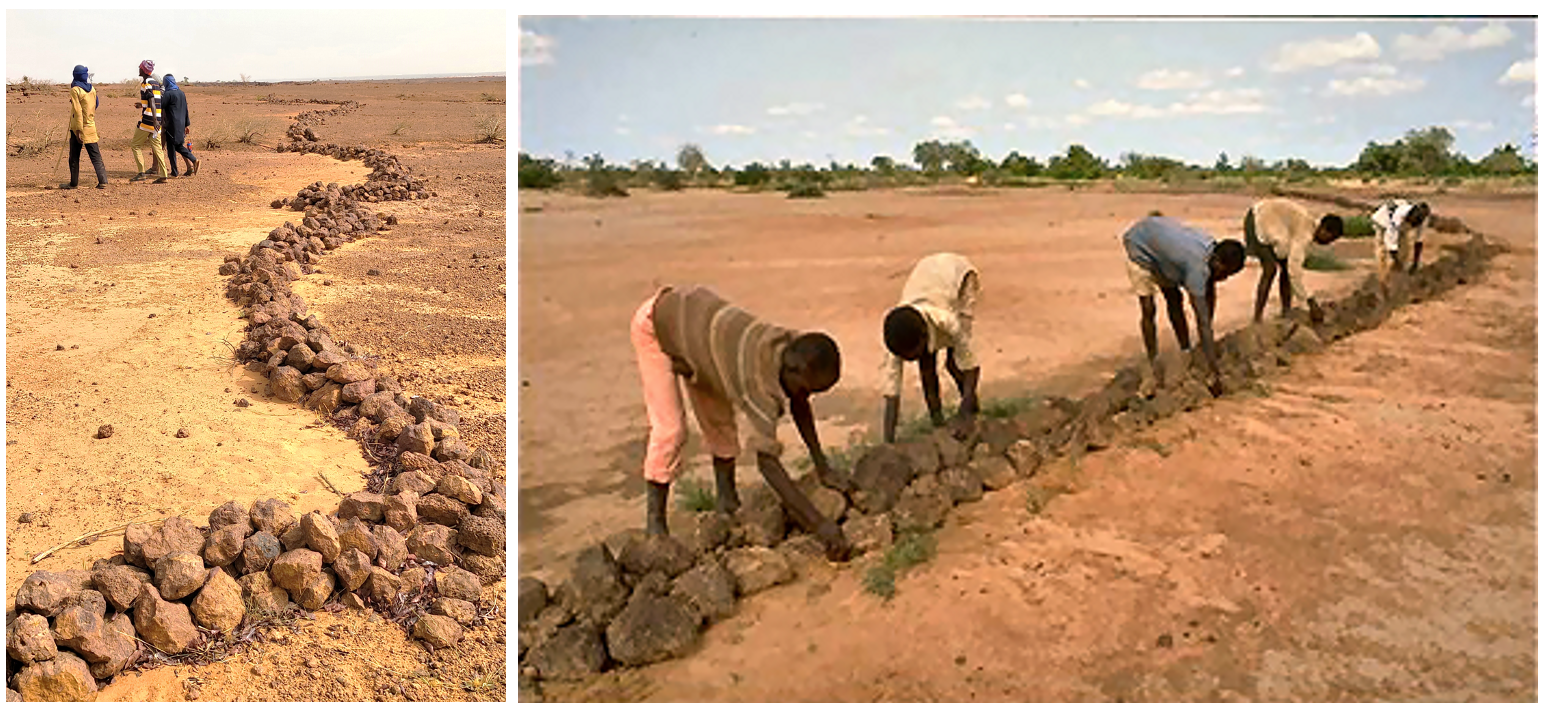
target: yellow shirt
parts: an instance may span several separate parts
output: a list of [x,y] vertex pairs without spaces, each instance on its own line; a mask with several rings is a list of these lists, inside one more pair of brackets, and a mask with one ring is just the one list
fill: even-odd
[[71,86],[71,115],[69,131],[79,133],[82,144],[93,144],[99,141],[94,114],[97,99],[95,90],[88,92],[77,86]]
[[[928,351],[933,354],[943,349],[952,349],[956,364],[962,371],[979,367],[972,346],[973,311],[980,294],[979,274],[973,264],[963,256],[952,253],[938,253],[923,258],[917,263],[904,286],[899,305],[914,307],[928,324]],[[901,393],[904,361],[887,352],[885,376],[889,395],[898,397]]]
[[1254,212],[1256,236],[1261,243],[1269,248],[1277,258],[1285,261],[1293,297],[1297,302],[1305,302],[1308,298],[1304,277],[1304,262],[1318,224],[1307,210],[1293,200],[1276,198],[1257,202],[1252,208]]

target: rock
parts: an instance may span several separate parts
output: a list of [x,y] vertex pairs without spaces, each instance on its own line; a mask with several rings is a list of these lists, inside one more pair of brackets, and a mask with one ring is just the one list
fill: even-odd
[[624,548],[630,543],[643,538],[647,535],[643,528],[632,527],[614,532],[606,537],[603,542],[608,552],[615,558],[619,558]]
[[430,419],[438,420],[453,426],[460,426],[460,413],[454,408],[436,403],[424,397],[414,397],[410,400],[407,410],[414,418],[416,422],[422,423]]
[[207,579],[190,606],[192,616],[198,625],[213,630],[224,633],[229,632],[237,627],[245,616],[245,610],[241,587],[220,569],[216,568],[210,571]]
[[242,589],[242,599],[245,605],[252,607],[256,611],[271,613],[282,610],[289,602],[288,592],[282,588],[276,587],[272,584],[271,578],[267,572],[257,572],[243,576],[237,583]]
[[600,632],[594,624],[581,622],[559,628],[551,638],[530,650],[527,656],[527,664],[535,669],[544,680],[574,680],[600,673],[606,664],[608,656]]
[[[447,462],[454,461],[465,461],[471,457],[471,449],[456,436],[442,435],[442,433],[452,429],[435,429],[435,435],[439,438],[432,452],[434,459]],[[434,426],[435,422],[431,420],[430,425]]]
[[386,498],[381,495],[362,491],[346,495],[339,505],[337,515],[340,520],[354,518],[373,523],[379,523],[383,520],[386,507]]
[[368,523],[355,519],[349,519],[340,523],[336,526],[339,545],[342,550],[355,549],[365,554],[367,558],[374,559],[378,552],[378,544]]
[[106,622],[103,632],[103,642],[96,655],[104,657],[101,661],[90,662],[89,669],[92,676],[98,679],[107,679],[122,671],[137,654],[138,648],[135,629],[130,614],[116,614]]
[[842,527],[843,532],[858,554],[884,550],[893,543],[892,524],[888,513],[849,519]]
[[460,562],[461,566],[474,573],[486,584],[494,582],[499,579],[506,577],[505,566],[505,554],[501,553],[493,556],[486,555],[469,551],[464,551]]
[[406,452],[415,452],[427,455],[431,453],[434,447],[434,441],[432,433],[427,424],[419,423],[404,427],[394,442],[399,451]]
[[240,557],[244,548],[245,538],[250,528],[244,516],[240,523],[223,526],[211,532],[202,551],[203,558],[211,567],[227,566]]
[[242,526],[245,530],[243,538],[254,530],[248,511],[239,502],[231,500],[213,510],[209,516],[209,528],[213,531],[228,526],[235,525]]
[[140,552],[147,567],[153,566],[155,562],[165,555],[175,552],[185,552],[197,556],[201,554],[206,540],[202,531],[189,520],[182,517],[173,517],[168,519],[140,545]]
[[346,384],[341,388],[341,397],[343,401],[350,403],[360,403],[366,396],[374,394],[375,388],[375,381],[371,379]]
[[367,579],[361,588],[365,595],[376,602],[383,604],[389,604],[402,588],[402,580],[397,576],[380,568],[372,568]]
[[[848,506],[846,497],[839,491],[812,482],[805,491],[810,500],[818,512],[826,519],[839,523]],[[812,476],[805,479],[813,479]]]
[[999,490],[1011,485],[1017,478],[1017,474],[1012,464],[1003,456],[989,456],[973,463],[972,468],[986,490]]
[[77,603],[83,587],[67,574],[48,571],[35,571],[24,580],[15,597],[15,607],[18,612],[30,612],[47,617],[53,617],[69,605]]
[[154,532],[147,524],[131,523],[125,529],[123,552],[126,562],[144,568],[147,564],[144,559],[142,547],[144,542],[149,539]]
[[155,585],[162,598],[168,600],[179,600],[190,595],[201,587],[205,579],[203,559],[198,555],[182,551],[178,551],[165,555],[155,562]]
[[717,561],[705,561],[675,579],[670,595],[681,601],[683,605],[694,612],[700,622],[710,624],[732,616],[735,608],[735,578]]
[[95,681],[86,662],[73,654],[62,653],[54,660],[36,663],[22,669],[15,677],[14,684],[20,697],[29,702],[93,701],[97,691]]
[[270,377],[270,387],[273,396],[283,401],[290,402],[298,401],[307,391],[302,380],[303,372],[293,367],[285,365],[277,368]]
[[363,611],[367,608],[360,596],[353,592],[343,592],[340,597],[340,602],[348,609]]
[[412,424],[412,418],[403,412],[393,411],[389,414],[384,412],[377,434],[377,442],[394,444],[396,440],[405,429]]
[[1037,444],[1029,440],[1021,440],[1012,444],[1007,451],[1007,457],[1017,476],[1023,479],[1031,478],[1038,471],[1043,459],[1043,453]]
[[783,555],[771,549],[756,547],[749,547],[730,550],[726,557],[726,568],[733,577],[740,596],[747,596],[773,586],[791,581],[794,577],[794,572]]
[[449,567],[436,575],[436,584],[439,591],[443,596],[475,603],[479,602],[482,589],[482,583],[475,574],[457,567]]
[[481,554],[492,556],[503,552],[506,540],[505,533],[505,526],[502,520],[470,515],[462,518],[459,528],[458,541],[466,548]]
[[96,435],[96,439],[105,439],[109,438],[114,434],[114,430],[112,424],[105,424],[100,426]]
[[305,404],[306,409],[329,415],[339,408],[343,403],[341,386],[334,382],[327,382],[310,395]]
[[327,370],[328,379],[341,384],[347,384],[372,379],[376,376],[373,367],[360,360],[350,360],[330,366]]
[[1295,355],[1318,352],[1323,350],[1325,346],[1323,340],[1309,327],[1296,325],[1281,346],[1290,354]]
[[524,624],[534,621],[537,616],[548,605],[548,588],[544,582],[534,576],[523,576],[519,578],[517,601],[517,610],[518,624]]
[[7,628],[7,649],[9,657],[26,664],[52,660],[58,655],[57,646],[46,617],[29,613],[19,613]]
[[490,472],[494,469],[496,462],[490,453],[480,448],[472,452],[471,456],[466,460],[470,466]]
[[753,487],[742,494],[742,506],[736,513],[736,519],[743,531],[746,542],[752,545],[767,547],[774,546],[781,541],[786,534],[787,528],[785,513],[781,501],[772,489],[765,487]]
[[667,578],[674,578],[692,567],[695,560],[690,550],[678,540],[669,536],[655,536],[645,535],[640,537],[634,537],[624,544],[617,559],[623,570],[636,575],[645,575],[655,572],[663,573]]
[[423,496],[418,502],[417,507],[419,517],[424,520],[449,527],[458,526],[461,518],[469,513],[464,503],[437,493],[432,493]]
[[324,569],[318,573],[307,577],[298,591],[293,596],[294,601],[304,609],[313,611],[321,608],[337,586],[334,571]]
[[259,530],[267,533],[276,538],[281,537],[297,520],[288,504],[276,499],[269,499],[254,503],[250,515],[253,525]]
[[240,571],[245,574],[265,571],[270,565],[281,553],[281,546],[279,540],[265,531],[258,531],[244,541],[242,553],[240,557]]
[[356,549],[347,549],[341,553],[333,566],[339,585],[344,589],[351,592],[360,588],[368,578],[372,566],[370,558],[363,553]]
[[385,525],[374,528],[374,534],[377,550],[375,561],[377,565],[391,572],[396,572],[405,562],[408,554],[408,550],[405,538],[394,528]]
[[292,594],[297,594],[309,578],[322,573],[323,559],[321,554],[313,550],[301,548],[285,552],[274,560],[269,571],[275,585],[284,588]]
[[342,549],[336,528],[326,517],[316,512],[310,512],[301,517],[300,524],[300,532],[306,547],[321,554],[323,563],[330,564],[335,560]]
[[639,666],[685,655],[691,649],[697,638],[699,623],[696,613],[688,608],[679,600],[667,597],[643,596],[627,606],[610,624],[606,631],[607,648],[613,659],[626,666]]
[[854,502],[859,509],[870,514],[889,510],[895,503],[901,492],[916,474],[912,458],[893,445],[880,445],[866,451],[855,465],[852,480],[858,491],[854,493]]
[[441,495],[458,501],[469,506],[480,504],[483,496],[481,490],[461,476],[457,475],[446,475],[440,479],[435,490]]
[[464,631],[460,624],[448,617],[440,615],[424,615],[413,625],[412,638],[420,639],[437,648],[446,648],[452,646],[460,641],[464,635]]
[[708,511],[692,514],[686,528],[679,532],[679,536],[687,546],[693,556],[701,556],[726,544],[730,537],[733,526],[733,517],[719,512]]
[[895,449],[905,455],[911,464],[911,474],[916,475],[935,473],[942,468],[939,450],[932,435],[920,439],[903,442],[895,444]]
[[939,476],[940,484],[952,504],[979,501],[983,495],[983,482],[971,468],[967,467],[946,468]]
[[448,527],[432,523],[424,523],[415,527],[405,540],[409,552],[421,559],[429,561],[441,567],[447,567],[454,564],[456,551],[459,549],[456,532]]
[[415,469],[404,472],[393,478],[390,488],[393,495],[399,494],[406,491],[410,491],[420,496],[432,493],[437,483],[422,470]]
[[133,623],[138,636],[161,651],[169,654],[178,653],[188,648],[199,637],[186,605],[163,600],[152,586],[147,585],[135,604]]
[[409,593],[418,592],[426,586],[428,575],[423,567],[416,565],[410,565],[400,573],[400,591]]
[[969,449],[961,442],[955,439],[948,429],[935,430],[932,436],[934,445],[937,449],[940,461],[940,469],[954,468],[962,466],[969,461]]
[[305,343],[298,343],[291,347],[285,360],[285,365],[301,372],[306,372],[310,370],[314,362],[315,354],[311,348]]
[[978,426],[980,433],[980,442],[984,445],[987,457],[1001,457],[1005,455],[1009,446],[1018,440],[1021,436],[1017,426],[1013,422],[994,418],[978,418]]
[[[535,702],[540,702],[541,698],[539,688],[536,687],[533,681],[531,685],[532,692],[527,693],[527,685],[524,677],[522,677],[520,689],[521,691],[519,701],[524,702],[528,701]],[[21,702],[25,700],[19,693],[8,687],[6,689],[6,702]]]
[[442,597],[434,600],[429,609],[431,614],[447,616],[454,620],[459,624],[465,626],[469,625],[477,619],[477,609],[473,603],[462,600]]
[[359,415],[378,422],[384,419],[382,414],[386,404],[393,403],[393,394],[388,391],[381,391],[366,395],[359,402]]
[[574,606],[570,608],[576,615],[599,622],[609,620],[627,601],[629,593],[621,581],[621,569],[604,545],[595,545],[582,550],[576,558],[571,577],[567,585],[571,589]]
[[399,531],[410,531],[416,524],[419,493],[411,490],[405,490],[387,497],[382,517],[387,525]]
[[151,576],[143,571],[130,566],[107,564],[93,571],[92,575],[93,583],[112,606],[119,611],[127,611],[131,609],[141,590],[143,584],[150,581]]
[[931,529],[940,526],[953,504],[933,474],[919,478],[907,487],[896,504],[892,514],[895,527],[902,531]]

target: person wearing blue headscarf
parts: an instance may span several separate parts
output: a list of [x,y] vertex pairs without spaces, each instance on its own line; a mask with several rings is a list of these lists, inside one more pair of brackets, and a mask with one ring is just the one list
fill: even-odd
[[162,98],[163,130],[162,135],[172,177],[178,177],[177,157],[180,153],[186,161],[186,176],[195,176],[199,165],[188,144],[189,113],[185,95],[177,84],[173,75],[167,74],[163,77]]
[[69,183],[60,185],[60,189],[76,189],[79,184],[80,156],[82,149],[86,150],[98,180],[97,189],[104,189],[107,179],[105,166],[99,147],[99,140],[94,114],[100,100],[89,80],[89,69],[81,64],[73,68],[73,79],[70,90],[71,114],[69,129],[69,166],[71,177]]

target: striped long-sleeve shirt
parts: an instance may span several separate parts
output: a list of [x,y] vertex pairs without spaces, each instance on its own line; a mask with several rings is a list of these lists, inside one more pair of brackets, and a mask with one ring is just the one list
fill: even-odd
[[730,304],[711,290],[700,286],[681,289],[669,289],[657,298],[652,320],[662,350],[670,357],[689,384],[728,401],[746,417],[751,429],[747,437],[750,449],[776,456],[782,452],[777,439],[777,424],[786,409],[786,398],[779,377],[782,352],[796,335],[793,331],[763,322],[743,310]]
[[136,105],[142,110],[141,118],[137,127],[148,132],[156,132],[160,130],[162,125],[161,104],[161,83],[152,77],[141,77],[140,92],[140,98]]

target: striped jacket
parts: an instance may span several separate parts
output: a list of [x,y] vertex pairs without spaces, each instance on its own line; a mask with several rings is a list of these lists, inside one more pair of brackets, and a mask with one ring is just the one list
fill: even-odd
[[662,350],[671,357],[679,373],[687,377],[688,384],[728,401],[745,416],[751,427],[748,443],[752,450],[776,456],[782,452],[777,439],[777,424],[786,409],[786,397],[779,378],[782,352],[796,335],[793,331],[763,322],[727,302],[706,287],[691,287],[686,289],[667,289],[656,300],[653,316],[655,331]]
[[161,83],[152,77],[141,77],[140,92],[140,98],[136,105],[141,109],[142,115],[137,127],[148,132],[156,132],[160,130],[162,125],[161,106]]

